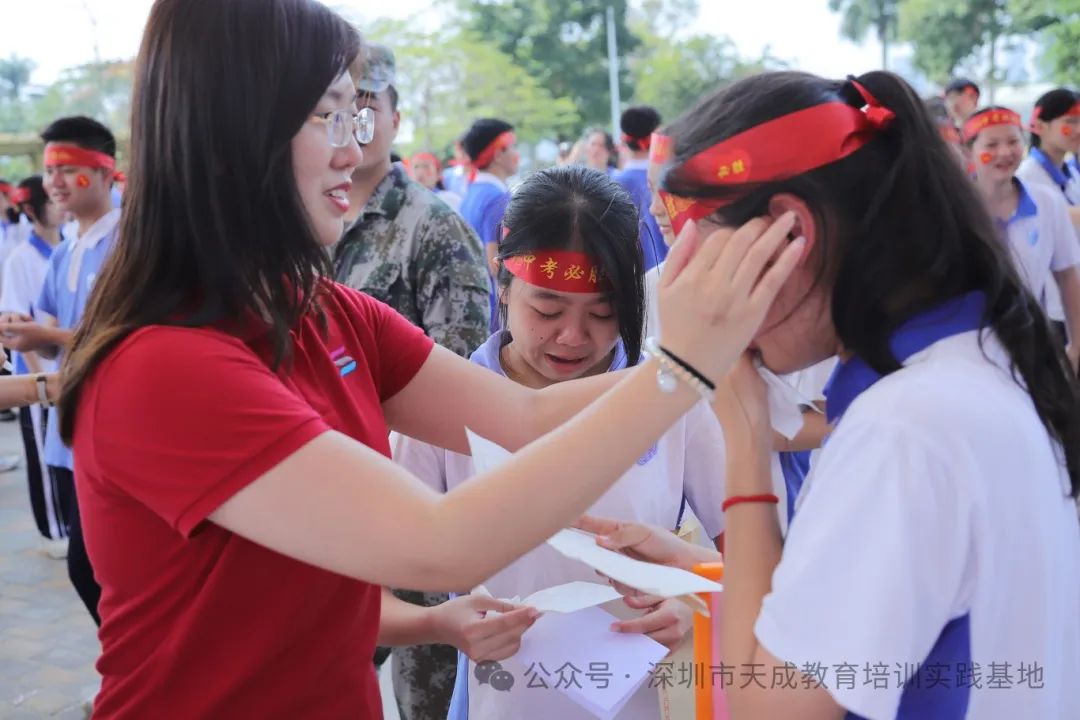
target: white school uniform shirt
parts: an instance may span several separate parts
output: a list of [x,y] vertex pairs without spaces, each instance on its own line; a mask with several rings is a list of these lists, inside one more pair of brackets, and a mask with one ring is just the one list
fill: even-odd
[[1033,148],[1029,156],[1024,159],[1017,171],[1016,175],[1026,184],[1031,185],[1038,184],[1061,193],[1069,205],[1080,206],[1080,171],[1077,167],[1075,159],[1066,163],[1060,168],[1056,168],[1058,172],[1056,178],[1052,176],[1045,166],[1040,162],[1038,149]]
[[[1028,186],[1038,185],[1056,193],[1061,193],[1069,205],[1080,206],[1080,173],[1073,163],[1067,163],[1059,171],[1057,178],[1051,176],[1042,163],[1037,158],[1038,150],[1033,148],[1032,152],[1021,164],[1016,174],[1019,179]],[[1055,283],[1048,283],[1046,295],[1046,312],[1052,320],[1061,321],[1065,319],[1060,293]],[[1064,186],[1058,182],[1063,182]]]
[[[1006,354],[994,337],[969,331],[934,343],[854,398],[816,461],[799,498],[796,516],[754,629],[758,640],[771,654],[802,669],[808,663],[826,669],[825,685],[836,701],[855,716],[882,720],[898,717],[902,692],[899,673],[922,661],[950,628],[958,653],[942,670],[951,687],[971,683],[978,662],[981,689],[968,689],[966,714],[920,714],[920,720],[944,717],[995,719],[1080,717],[1080,696],[1074,685],[1080,673],[1080,535],[1075,501],[1068,496],[1068,475],[1028,395],[1011,376]],[[1020,662],[1029,670],[1022,681]]]
[[1059,191],[1054,191],[1041,184],[1030,184],[1015,179],[1020,195],[1017,210],[1007,222],[996,220],[999,229],[1006,241],[1022,279],[1053,320],[1064,320],[1064,314],[1053,273],[1080,264],[1080,240],[1069,218],[1066,203]]
[[[674,530],[684,496],[710,538],[722,533],[725,452],[721,428],[710,408],[701,402],[669,428],[659,441],[587,511],[592,515],[654,524]],[[509,692],[497,692],[486,686],[478,692],[469,692],[469,720],[490,720],[523,719],[594,720],[592,715],[555,690],[528,688],[522,672],[516,672],[517,680]],[[482,583],[497,598],[524,598],[535,591],[573,581],[602,582],[593,570],[582,563],[567,559],[547,545],[541,545]],[[394,460],[439,492],[447,492],[468,481],[474,474],[471,458],[400,435],[392,443]],[[658,692],[646,682],[615,718],[619,720],[659,720]],[[506,333],[496,333],[473,354],[471,360],[502,374],[498,352],[509,338]],[[619,343],[612,369],[626,367],[626,357]],[[587,473],[590,461],[581,457],[580,472]],[[574,482],[573,476],[552,478],[552,482]]]
[[[45,243],[34,234],[35,242],[27,240],[14,249],[3,264],[2,282],[0,280],[0,312],[16,312],[32,316],[40,323],[45,323],[50,316],[36,308],[48,269],[49,261],[35,243]],[[39,355],[38,358],[43,372],[54,372],[60,363],[55,359],[49,359]],[[18,367],[18,353],[12,353],[16,359],[14,364]]]

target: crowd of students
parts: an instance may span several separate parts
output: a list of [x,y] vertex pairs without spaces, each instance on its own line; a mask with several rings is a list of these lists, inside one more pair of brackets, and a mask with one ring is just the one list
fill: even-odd
[[[560,693],[468,687],[477,664],[512,658],[539,614],[532,608],[469,592],[480,584],[500,599],[595,575],[540,543],[575,522],[606,546],[665,565],[724,562],[723,661],[733,667],[796,668],[796,689],[738,683],[725,689],[732,718],[1080,717],[1072,679],[1080,670],[1080,340],[1080,94],[1063,87],[1042,95],[1029,122],[1005,107],[978,107],[978,86],[964,79],[949,85],[935,112],[898,76],[881,71],[837,81],[791,71],[755,75],[714,92],[666,125],[655,108],[628,108],[618,146],[600,129],[586,133],[578,162],[533,172],[510,190],[520,162],[511,122],[478,118],[461,138],[449,168],[431,151],[411,156],[408,172],[390,156],[400,119],[393,57],[316,0],[155,1],[136,66],[127,177],[118,174],[113,133],[88,117],[61,118],[42,132],[44,173],[8,187],[4,234],[16,233],[0,285],[0,341],[15,354],[15,377],[0,379],[0,404],[22,409],[33,513],[44,538],[67,538],[71,581],[99,627],[101,687],[93,717],[381,717],[376,647],[394,647],[395,690],[403,720],[592,717]],[[645,634],[674,651],[686,641],[693,617],[686,603],[631,594],[612,632]],[[803,430],[790,439],[772,429],[763,370],[779,374],[805,395]],[[932,672],[1001,665],[1039,665],[1040,685],[934,684]],[[915,667],[903,683],[813,684],[814,667],[849,663]],[[514,452],[504,467],[477,473],[468,454],[466,427]],[[655,688],[642,685],[617,718],[659,718]],[[682,538],[686,524],[701,525],[705,543]],[[123,208],[114,207],[117,180],[124,179]]]

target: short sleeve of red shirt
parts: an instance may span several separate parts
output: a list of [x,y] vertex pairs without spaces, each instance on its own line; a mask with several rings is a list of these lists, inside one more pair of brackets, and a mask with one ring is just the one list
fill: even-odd
[[339,284],[334,284],[328,302],[334,303],[353,324],[371,330],[376,352],[368,354],[381,401],[387,400],[403,389],[418,371],[432,351],[434,343],[423,331],[389,306],[365,294]]
[[[222,503],[323,432],[333,428],[377,448],[385,441],[385,425],[378,438],[366,436],[360,428],[328,421],[326,417],[342,418],[342,411],[323,416],[315,407],[368,406],[376,399],[344,398],[347,391],[331,383],[337,374],[329,360],[338,342],[368,369],[379,403],[394,395],[412,379],[430,352],[432,344],[422,333],[386,305],[334,284],[320,301],[329,327],[325,334],[312,316],[304,319],[296,334],[298,343],[295,366],[286,383],[268,367],[258,351],[241,340],[216,330],[155,326],[138,331],[122,343],[97,370],[80,405],[77,427],[90,420],[90,443],[76,442],[76,450],[88,450],[90,464],[115,487],[139,501],[187,537]],[[321,364],[331,367],[330,379],[301,370]]]
[[94,395],[83,399],[93,405],[80,408],[80,423],[93,413],[92,459],[104,476],[187,536],[227,499],[329,427],[314,410],[290,391],[244,343],[217,331],[153,327],[135,333],[98,368]]

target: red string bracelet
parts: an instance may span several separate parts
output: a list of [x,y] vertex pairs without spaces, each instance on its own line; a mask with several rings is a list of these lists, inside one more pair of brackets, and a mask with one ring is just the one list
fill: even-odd
[[731,507],[743,503],[750,503],[765,502],[775,504],[779,504],[779,498],[774,494],[760,494],[758,495],[746,495],[734,496],[726,499],[722,505],[722,511],[725,512]]

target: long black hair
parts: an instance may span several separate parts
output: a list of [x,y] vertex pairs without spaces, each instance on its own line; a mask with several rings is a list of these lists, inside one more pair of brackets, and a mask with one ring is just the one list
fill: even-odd
[[[1040,96],[1035,104],[1035,110],[1038,114],[1038,119],[1048,123],[1065,115],[1080,101],[1080,94],[1067,88],[1061,87],[1049,91]],[[1041,136],[1031,131],[1030,138],[1031,147],[1041,147]]]
[[896,115],[895,121],[862,148],[839,161],[789,179],[747,186],[706,186],[683,177],[679,170],[691,157],[718,142],[774,118],[823,103],[840,101],[859,108],[866,103],[853,84],[795,72],[778,72],[747,78],[705,99],[669,128],[676,141],[674,162],[662,181],[667,192],[688,197],[732,198],[750,191],[716,213],[722,223],[735,226],[766,213],[769,198],[784,191],[805,199],[823,233],[817,281],[831,288],[831,317],[841,343],[882,375],[900,368],[888,341],[895,330],[911,317],[956,296],[979,289],[988,297],[984,326],[991,327],[1011,357],[1014,371],[1028,390],[1043,424],[1064,449],[1074,496],[1080,489],[1080,387],[1038,301],[1024,286],[974,186],[951,156],[924,104],[906,82],[889,72],[870,72],[857,80]]
[[[516,189],[503,216],[504,235],[499,245],[500,268],[497,279],[500,290],[507,288],[514,277],[501,263],[505,259],[547,250],[572,250],[585,253],[597,266],[609,289],[609,299],[615,313],[629,364],[637,364],[641,353],[644,316],[644,262],[638,234],[638,212],[635,203],[622,187],[602,172],[577,165],[550,167],[532,175]],[[505,327],[505,306],[501,306],[500,313]]]
[[97,283],[64,368],[64,384],[60,410],[62,436],[70,443],[81,387],[95,367],[118,342],[138,328],[155,323],[194,326],[235,323],[250,313],[267,318],[276,364],[289,356],[291,328],[311,309],[324,276],[330,276],[328,260],[305,209],[293,174],[291,144],[328,86],[345,73],[362,47],[357,31],[344,20],[317,0],[158,0],[152,7],[136,63],[131,125],[130,168],[118,242]]

